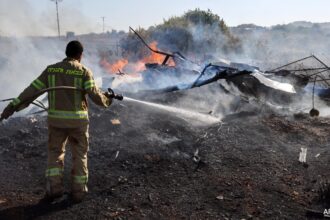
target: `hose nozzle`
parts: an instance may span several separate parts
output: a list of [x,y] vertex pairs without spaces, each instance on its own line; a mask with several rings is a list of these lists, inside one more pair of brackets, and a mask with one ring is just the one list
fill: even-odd
[[114,91],[110,88],[108,88],[109,96],[111,98],[116,99],[122,101],[124,97],[123,96],[122,94],[118,94],[114,93]]

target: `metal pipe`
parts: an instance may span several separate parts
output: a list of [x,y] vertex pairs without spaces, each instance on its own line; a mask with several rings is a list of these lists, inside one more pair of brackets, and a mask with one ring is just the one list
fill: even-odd
[[[311,68],[299,69],[295,69],[287,70],[285,71],[294,72],[301,72],[306,71],[321,70],[327,70],[329,69],[325,67],[321,67],[319,68]],[[265,73],[276,73],[279,71],[265,71]]]
[[315,59],[327,68],[329,69],[329,67],[322,61],[314,55],[312,55]]
[[152,49],[144,40],[133,28],[129,27],[132,32],[133,30],[133,32],[142,42],[148,49],[156,53],[161,54],[167,56],[174,57],[174,55],[169,53],[164,52],[157,50]]
[[307,59],[314,57],[315,59],[315,57],[316,56],[312,55],[295,61],[289,63],[285,65],[281,66],[269,71],[269,72],[276,71],[277,70],[293,64]]

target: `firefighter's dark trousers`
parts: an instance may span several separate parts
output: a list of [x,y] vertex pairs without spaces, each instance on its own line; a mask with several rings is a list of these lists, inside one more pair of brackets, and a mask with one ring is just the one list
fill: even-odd
[[88,179],[87,156],[88,148],[89,144],[88,139],[88,124],[77,128],[59,128],[49,125],[48,128],[49,135],[48,146],[48,160],[46,173],[47,183],[47,194],[54,197],[62,195],[64,191],[63,182],[63,171],[64,165],[65,147],[67,142],[69,141],[71,147],[72,155],[72,168],[71,177],[72,191],[73,195],[84,195],[88,191],[87,184]]

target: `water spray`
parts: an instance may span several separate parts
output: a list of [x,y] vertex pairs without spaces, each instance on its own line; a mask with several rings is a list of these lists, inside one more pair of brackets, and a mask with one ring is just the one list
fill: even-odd
[[198,121],[199,121],[210,124],[217,123],[221,122],[220,119],[213,116],[200,113],[187,110],[165,105],[149,102],[139,100],[127,97],[124,98],[123,95],[114,93],[114,91],[110,88],[108,88],[108,92],[107,95],[112,98],[115,99],[122,101],[123,100],[127,101],[134,102],[145,105],[163,110],[180,115],[184,116],[184,118],[187,118],[191,120]]
[[204,114],[197,112],[192,111],[184,109],[176,108],[178,107],[166,106],[166,105],[149,102],[139,100],[127,97],[124,98],[125,101],[134,102],[152,107],[167,111],[168,112],[177,114],[183,116],[183,118],[186,118],[192,121],[197,121],[202,122],[208,124],[212,124],[221,122],[220,118],[215,117],[211,115]]

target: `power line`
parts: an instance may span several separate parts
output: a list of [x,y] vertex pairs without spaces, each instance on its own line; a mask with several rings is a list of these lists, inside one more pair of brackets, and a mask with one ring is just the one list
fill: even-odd
[[64,1],[62,0],[50,0],[54,2],[55,2],[56,6],[57,20],[58,35],[59,39],[60,37],[60,27],[59,18],[58,7],[58,3]]
[[105,17],[103,17],[105,16],[101,17],[103,22],[103,34],[105,31]]

